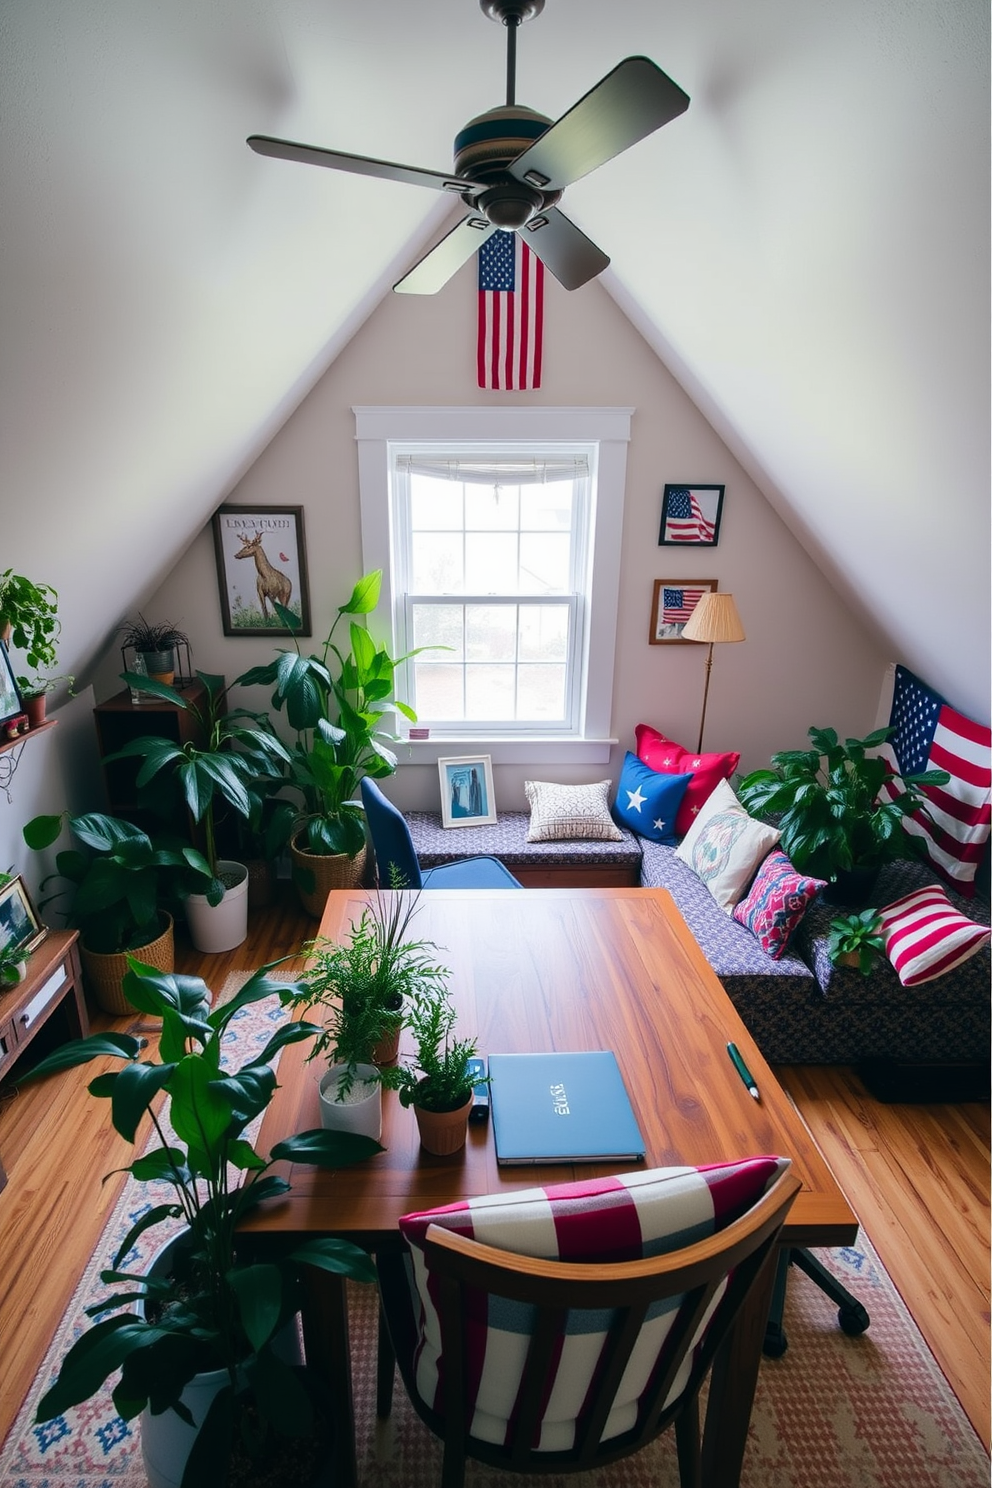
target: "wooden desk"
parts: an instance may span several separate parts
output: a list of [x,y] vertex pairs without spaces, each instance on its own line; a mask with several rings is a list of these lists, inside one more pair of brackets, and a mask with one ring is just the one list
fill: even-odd
[[[757,1049],[665,890],[623,888],[498,891],[424,891],[411,934],[434,941],[449,968],[461,1033],[477,1035],[479,1052],[614,1048],[646,1143],[646,1166],[711,1162],[764,1152],[790,1156],[803,1183],[782,1235],[785,1244],[833,1246],[854,1243],[857,1221],[805,1126]],[[287,1173],[294,1191],[253,1218],[252,1230],[338,1234],[374,1250],[398,1245],[397,1220],[402,1214],[472,1196],[615,1171],[617,1164],[499,1169],[489,1125],[470,1127],[465,1149],[449,1158],[433,1158],[420,1151],[413,1112],[384,1093],[383,1154],[362,1165],[331,1174],[296,1164]],[[768,1267],[768,1285],[733,1334],[722,1370],[715,1370],[710,1397],[725,1396],[709,1416],[720,1424],[704,1437],[704,1454],[721,1486],[738,1482],[772,1279]],[[351,1397],[343,1299],[321,1272],[312,1292],[307,1348],[333,1376],[333,1396],[342,1408],[336,1440],[345,1448]],[[306,1044],[282,1051],[278,1089],[261,1127],[260,1150],[266,1153],[281,1136],[319,1126],[316,1086],[318,1067],[305,1065]],[[319,934],[340,939],[369,898],[365,890],[331,892]],[[761,1091],[760,1103],[751,1098],[726,1053],[729,1040],[736,1042]],[[353,1436],[338,1465],[342,1485],[356,1481]]]

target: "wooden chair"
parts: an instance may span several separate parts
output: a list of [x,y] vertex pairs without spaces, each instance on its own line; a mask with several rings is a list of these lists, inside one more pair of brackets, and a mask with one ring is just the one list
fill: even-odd
[[[778,1236],[801,1181],[786,1170],[756,1204],[725,1229],[687,1247],[648,1259],[608,1265],[538,1260],[479,1243],[432,1223],[426,1233],[424,1256],[440,1321],[443,1356],[441,1409],[429,1407],[417,1390],[414,1358],[419,1335],[407,1258],[398,1254],[379,1257],[381,1310],[377,1413],[385,1418],[391,1410],[395,1363],[417,1413],[444,1444],[441,1488],[462,1488],[466,1457],[517,1473],[584,1472],[636,1452],[674,1423],[682,1488],[702,1488],[710,1443],[701,1451],[697,1392],[715,1361],[722,1391],[733,1390],[734,1364],[732,1325],[752,1287],[760,1288],[760,1317],[750,1329],[744,1349],[759,1356]],[[499,1444],[472,1434],[479,1398],[469,1400],[472,1366],[467,1330],[469,1317],[486,1317],[493,1298],[533,1309],[514,1406]],[[589,1372],[590,1385],[574,1428],[572,1445],[561,1450],[537,1450],[548,1393],[569,1317],[575,1332],[576,1314],[592,1309],[611,1315]],[[620,1433],[601,1439],[629,1362],[648,1326],[662,1312],[673,1318],[656,1352],[634,1362],[645,1382],[636,1401],[635,1420]],[[737,1407],[750,1414],[752,1383]]]

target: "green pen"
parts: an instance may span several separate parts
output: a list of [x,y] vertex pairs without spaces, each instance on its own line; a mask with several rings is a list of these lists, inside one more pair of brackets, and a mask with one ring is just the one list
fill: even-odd
[[751,1096],[756,1100],[760,1100],[759,1090],[739,1051],[734,1043],[730,1042],[727,1046],[728,1053],[735,1067]]

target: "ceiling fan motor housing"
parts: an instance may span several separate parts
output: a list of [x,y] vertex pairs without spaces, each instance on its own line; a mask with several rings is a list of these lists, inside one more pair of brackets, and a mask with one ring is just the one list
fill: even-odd
[[561,191],[543,192],[539,184],[519,181],[508,173],[507,166],[545,132],[552,122],[548,117],[520,105],[502,105],[472,119],[456,136],[454,144],[454,167],[456,176],[477,185],[482,184],[487,188],[482,192],[465,193],[466,202],[481,211],[494,226],[510,230],[521,227],[538,211],[551,206],[560,199]]

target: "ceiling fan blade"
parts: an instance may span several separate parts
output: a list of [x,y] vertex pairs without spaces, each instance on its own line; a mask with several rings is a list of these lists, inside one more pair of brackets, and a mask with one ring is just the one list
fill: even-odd
[[539,214],[519,230],[523,239],[566,290],[576,289],[601,273],[610,264],[610,259],[561,212],[553,208]]
[[474,212],[464,218],[419,261],[393,288],[395,292],[426,295],[437,293],[459,269],[497,229],[485,219]]
[[388,179],[450,192],[457,195],[483,189],[457,177],[429,170],[294,142],[261,135],[251,135],[247,140],[248,145],[257,153],[279,159],[290,160],[373,177]]
[[507,168],[514,177],[548,191],[560,191],[685,111],[691,101],[681,88],[647,57],[635,56],[624,59]]

